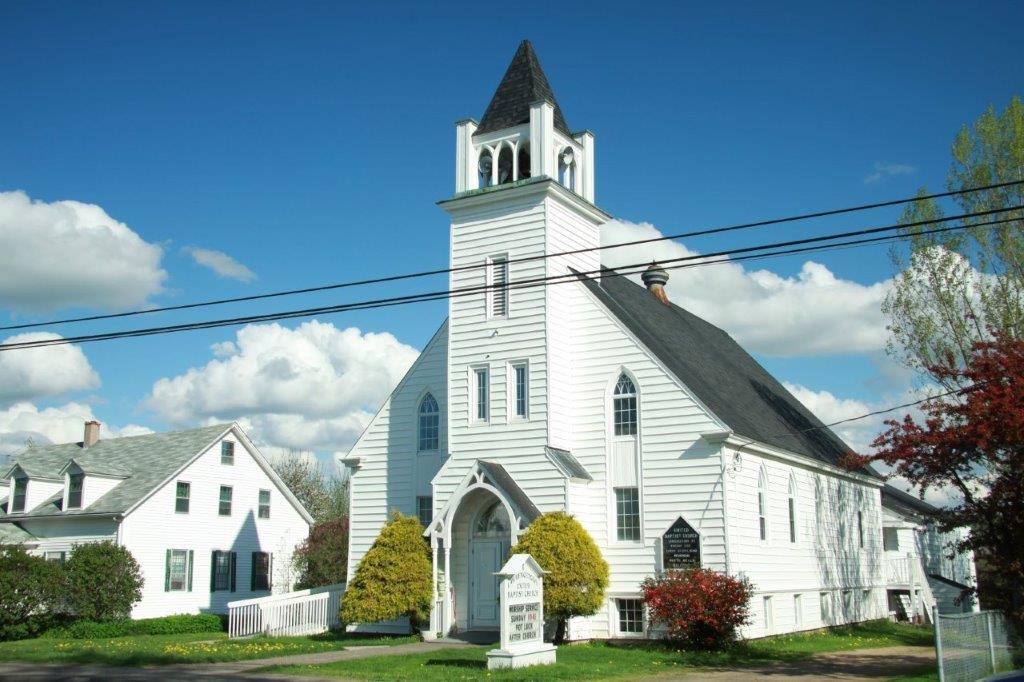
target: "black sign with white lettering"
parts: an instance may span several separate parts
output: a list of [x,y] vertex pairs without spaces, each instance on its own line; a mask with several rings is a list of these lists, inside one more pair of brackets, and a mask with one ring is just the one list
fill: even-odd
[[698,532],[681,517],[662,535],[663,570],[677,569],[681,570],[697,568],[701,568],[700,543],[700,537]]

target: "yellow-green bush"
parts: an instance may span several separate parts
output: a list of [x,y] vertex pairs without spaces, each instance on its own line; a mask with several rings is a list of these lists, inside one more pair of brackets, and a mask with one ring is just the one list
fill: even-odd
[[529,553],[547,573],[544,577],[544,618],[557,620],[556,641],[560,642],[564,637],[566,621],[571,617],[593,615],[602,605],[609,578],[609,568],[594,540],[577,520],[563,511],[540,515],[520,536],[518,544],[512,548],[512,553]]
[[340,616],[343,623],[367,623],[392,620],[406,615],[416,630],[429,619],[432,584],[432,570],[429,547],[422,534],[423,529],[417,517],[395,513],[359,563],[342,599]]

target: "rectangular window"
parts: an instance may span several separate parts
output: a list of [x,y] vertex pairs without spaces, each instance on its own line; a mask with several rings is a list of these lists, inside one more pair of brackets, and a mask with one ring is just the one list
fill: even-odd
[[271,582],[270,578],[271,570],[271,554],[264,552],[252,552],[252,558],[251,581],[251,591],[271,591]]
[[12,500],[11,503],[11,512],[24,512],[26,503],[27,489],[28,481],[27,477],[18,477],[14,479]]
[[422,525],[426,526],[430,524],[432,520],[432,497],[428,496],[419,496],[417,499],[417,515]]
[[233,552],[213,550],[212,554],[211,563],[211,591],[233,591],[234,556]]
[[489,420],[489,373],[487,368],[478,368],[474,370],[474,384],[475,420],[479,422],[485,422]]
[[844,620],[848,620],[851,618],[852,604],[851,602],[852,594],[850,590],[843,590],[841,594],[842,596],[842,607]]
[[860,612],[861,615],[870,614],[874,612],[872,605],[871,594],[871,590],[862,590],[862,602]]
[[828,625],[832,624],[831,619],[831,598],[829,592],[820,592],[819,594],[820,614],[821,624]]
[[637,407],[635,395],[627,395],[623,396],[616,396],[613,401],[613,413],[614,435],[619,436],[635,436],[637,433]]
[[58,562],[62,565],[66,562],[66,552],[62,551],[48,551],[43,555],[46,561]]
[[617,537],[619,541],[641,541],[640,517],[638,489],[634,487],[615,489],[616,503],[616,515]]
[[803,625],[803,619],[802,594],[795,594],[793,599],[794,611],[794,623],[797,628],[801,628]]
[[519,419],[526,419],[528,416],[528,370],[526,362],[512,365],[513,374],[512,381],[514,389],[512,399],[514,407],[514,416]]
[[771,595],[763,597],[764,624],[765,632],[769,633],[773,631],[774,625],[773,603]]
[[82,505],[83,486],[84,480],[84,474],[80,473],[70,474],[68,478],[68,498],[67,509],[80,509]]
[[899,549],[898,529],[893,527],[883,528],[883,543],[885,551],[898,551]]
[[858,543],[860,548],[864,548],[864,535],[863,516],[861,511],[857,511],[858,537]]
[[221,464],[232,465],[234,464],[234,453],[235,443],[231,441],[222,441],[221,446]]
[[644,633],[644,612],[643,601],[639,599],[616,599],[616,604],[618,613],[619,629],[619,633]]
[[220,486],[219,501],[219,508],[218,512],[220,516],[229,516],[231,515],[233,487],[227,486]]
[[507,255],[490,257],[488,264],[488,276],[490,288],[488,289],[489,311],[490,317],[507,317],[509,299],[508,295],[509,267]]
[[790,543],[796,543],[796,530],[795,507],[795,499],[791,496],[788,500],[789,525]]
[[190,483],[179,481],[176,484],[175,512],[179,513],[188,513],[190,506]]
[[759,490],[757,494],[759,529],[759,537],[761,541],[766,541],[767,537],[766,501],[765,498],[765,494],[763,490]]
[[271,491],[260,489],[258,495],[258,518],[265,519],[271,518],[270,517]]
[[191,572],[190,561],[191,552],[189,550],[173,549],[167,551],[165,586],[165,591],[183,591],[190,589],[189,580],[189,576]]

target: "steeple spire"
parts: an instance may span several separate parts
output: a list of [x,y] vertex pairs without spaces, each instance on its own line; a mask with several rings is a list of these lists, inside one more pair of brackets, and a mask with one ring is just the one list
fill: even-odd
[[571,134],[558,103],[531,43],[527,40],[522,40],[506,72],[482,118],[476,133],[485,133],[530,123],[530,105],[539,100],[545,100],[551,103],[554,110],[553,117],[554,127],[567,136]]

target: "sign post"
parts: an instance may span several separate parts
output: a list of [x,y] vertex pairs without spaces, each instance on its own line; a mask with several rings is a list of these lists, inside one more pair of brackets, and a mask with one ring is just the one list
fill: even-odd
[[684,570],[701,568],[701,556],[700,535],[681,515],[662,536],[662,570]]
[[543,611],[543,584],[542,577],[545,572],[529,554],[514,554],[496,574],[500,577],[500,648],[488,651],[488,669],[516,668],[534,665],[553,664],[556,659],[556,646],[543,641],[544,626]]

